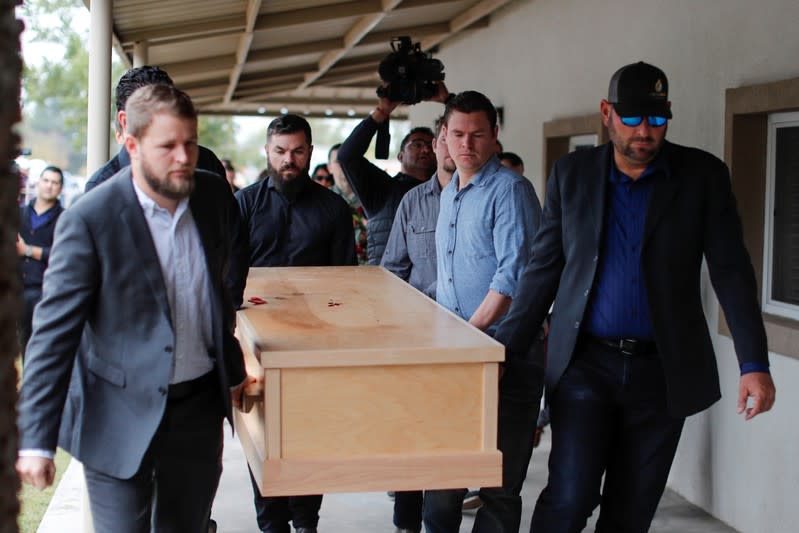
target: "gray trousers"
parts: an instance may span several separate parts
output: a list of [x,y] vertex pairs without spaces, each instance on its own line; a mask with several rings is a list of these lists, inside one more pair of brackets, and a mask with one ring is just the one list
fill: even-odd
[[168,400],[164,416],[137,473],[131,479],[118,479],[84,466],[95,533],[192,533],[207,532],[211,508],[222,470],[222,404],[217,387],[208,387],[184,398]]

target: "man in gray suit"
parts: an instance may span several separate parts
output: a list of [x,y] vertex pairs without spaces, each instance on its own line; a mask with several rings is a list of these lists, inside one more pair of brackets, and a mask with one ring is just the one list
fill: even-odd
[[[230,197],[225,182],[209,173],[195,170],[197,151],[197,115],[187,94],[167,85],[151,85],[137,90],[127,103],[128,131],[124,142],[132,163],[64,214],[57,228],[41,302],[34,313],[33,330],[21,392],[19,424],[22,443],[17,468],[22,479],[42,489],[52,483],[54,474],[53,454],[73,363],[80,357],[78,382],[81,410],[77,414],[68,451],[83,463],[95,531],[119,533],[205,531],[221,470],[222,420],[239,402],[246,379],[240,347],[232,334],[233,307],[222,281],[230,256],[230,235],[238,213],[233,202],[218,200]],[[83,349],[75,355],[83,333]]]

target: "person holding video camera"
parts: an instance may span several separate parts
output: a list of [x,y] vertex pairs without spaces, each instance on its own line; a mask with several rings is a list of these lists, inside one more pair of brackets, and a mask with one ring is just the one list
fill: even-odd
[[[436,159],[432,148],[433,132],[425,127],[414,128],[403,138],[397,158],[401,164],[401,171],[393,177],[366,159],[364,155],[375,135],[401,102],[392,100],[386,96],[380,97],[374,111],[359,124],[342,144],[338,152],[338,160],[349,182],[362,204],[367,217],[367,238],[368,264],[376,265],[380,263],[399,202],[408,190],[428,180],[436,170]],[[437,82],[437,91],[429,100],[443,103],[449,94],[443,82]]]

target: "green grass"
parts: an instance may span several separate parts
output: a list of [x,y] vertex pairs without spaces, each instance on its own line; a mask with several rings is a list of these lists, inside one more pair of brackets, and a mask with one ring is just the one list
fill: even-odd
[[63,450],[58,449],[55,457],[56,471],[56,477],[53,485],[42,491],[39,490],[28,484],[23,484],[19,497],[21,507],[18,522],[20,533],[35,533],[42,519],[57,486],[70,461],[71,456]]

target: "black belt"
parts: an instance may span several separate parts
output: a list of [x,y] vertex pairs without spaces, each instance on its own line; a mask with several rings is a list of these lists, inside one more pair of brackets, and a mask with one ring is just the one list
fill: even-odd
[[195,394],[199,392],[207,390],[210,386],[215,386],[216,380],[216,372],[213,370],[197,378],[169,385],[167,398],[170,400],[179,400]]
[[627,338],[623,339],[613,339],[588,336],[588,340],[606,347],[614,349],[625,355],[634,355],[657,354],[657,347],[655,342],[646,340],[631,339]]

